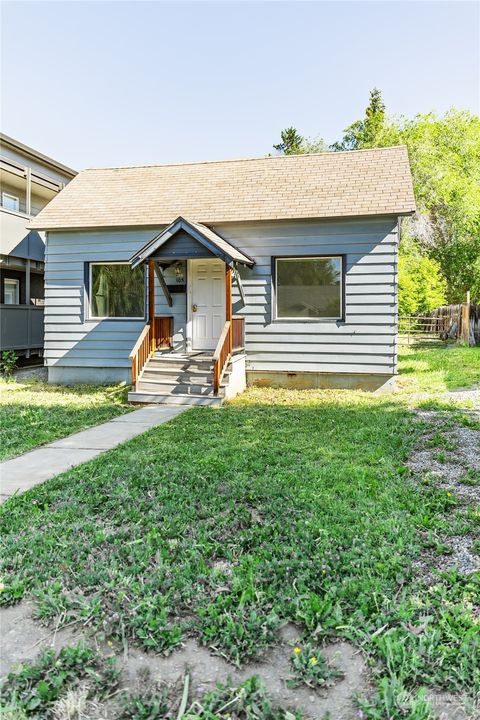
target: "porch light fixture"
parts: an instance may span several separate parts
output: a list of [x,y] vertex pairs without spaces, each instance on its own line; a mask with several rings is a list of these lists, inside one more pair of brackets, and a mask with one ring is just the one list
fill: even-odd
[[178,262],[174,265],[175,278],[177,283],[182,285],[185,281],[184,263]]

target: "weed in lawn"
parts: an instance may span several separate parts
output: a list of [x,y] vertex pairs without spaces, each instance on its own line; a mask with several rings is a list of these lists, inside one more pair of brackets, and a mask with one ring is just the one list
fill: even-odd
[[244,662],[255,659],[261,656],[267,646],[273,644],[277,639],[276,631],[280,624],[280,619],[276,613],[262,607],[256,602],[252,605],[253,597],[249,602],[229,595],[220,595],[216,601],[198,610],[199,621],[199,630],[201,641],[215,651],[219,652],[234,664],[239,666]]
[[148,668],[144,668],[139,674],[136,688],[132,691],[122,693],[119,702],[121,710],[117,716],[118,720],[159,720],[178,717],[178,712],[182,695],[177,687],[153,679]]
[[429,439],[425,443],[426,447],[432,448],[436,447],[443,448],[446,450],[452,451],[455,450],[456,445],[443,433],[436,430]]
[[233,686],[229,683],[219,684],[215,690],[208,692],[202,700],[193,702],[184,715],[184,720],[302,720],[299,712],[290,712],[274,705],[268,696],[264,685],[256,676],[252,676],[238,687]]
[[344,673],[328,663],[323,654],[320,648],[309,643],[300,645],[293,648],[290,660],[294,677],[288,681],[289,686],[295,687],[302,683],[316,690],[328,688],[340,679],[344,678]]
[[466,473],[461,479],[461,483],[469,486],[474,487],[480,486],[480,470],[472,469],[474,468],[469,468]]
[[103,658],[93,650],[78,643],[75,647],[65,647],[57,654],[52,650],[45,650],[34,663],[22,666],[18,671],[9,674],[0,691],[0,699],[2,706],[24,712],[29,718],[52,718],[54,705],[68,690],[81,687],[85,687],[88,697],[104,698],[117,688],[119,674],[113,658]]
[[359,701],[361,712],[361,720],[433,720],[432,705],[427,699],[425,690],[413,691],[406,690],[396,679],[391,680],[384,678],[380,681],[378,692],[373,699]]

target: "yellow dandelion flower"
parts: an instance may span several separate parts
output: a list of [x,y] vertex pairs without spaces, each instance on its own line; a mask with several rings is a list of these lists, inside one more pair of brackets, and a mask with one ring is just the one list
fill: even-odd
[[318,661],[316,657],[315,656],[310,658],[310,662],[312,665],[316,665]]
[[294,648],[293,651],[294,654],[297,655],[301,652],[301,648],[297,646],[297,647]]

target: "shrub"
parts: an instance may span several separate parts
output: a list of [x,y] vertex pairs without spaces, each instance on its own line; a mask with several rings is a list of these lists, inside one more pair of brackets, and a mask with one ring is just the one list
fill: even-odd
[[0,368],[5,378],[11,378],[15,369],[17,365],[18,356],[16,352],[12,350],[8,350],[1,353]]

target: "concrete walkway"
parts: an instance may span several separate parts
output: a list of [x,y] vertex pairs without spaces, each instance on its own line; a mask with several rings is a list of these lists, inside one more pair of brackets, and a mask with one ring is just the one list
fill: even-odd
[[0,464],[0,502],[4,502],[15,493],[24,492],[32,487],[91,459],[141,434],[154,427],[163,424],[189,408],[184,406],[151,405],[123,415],[104,423],[51,443]]

